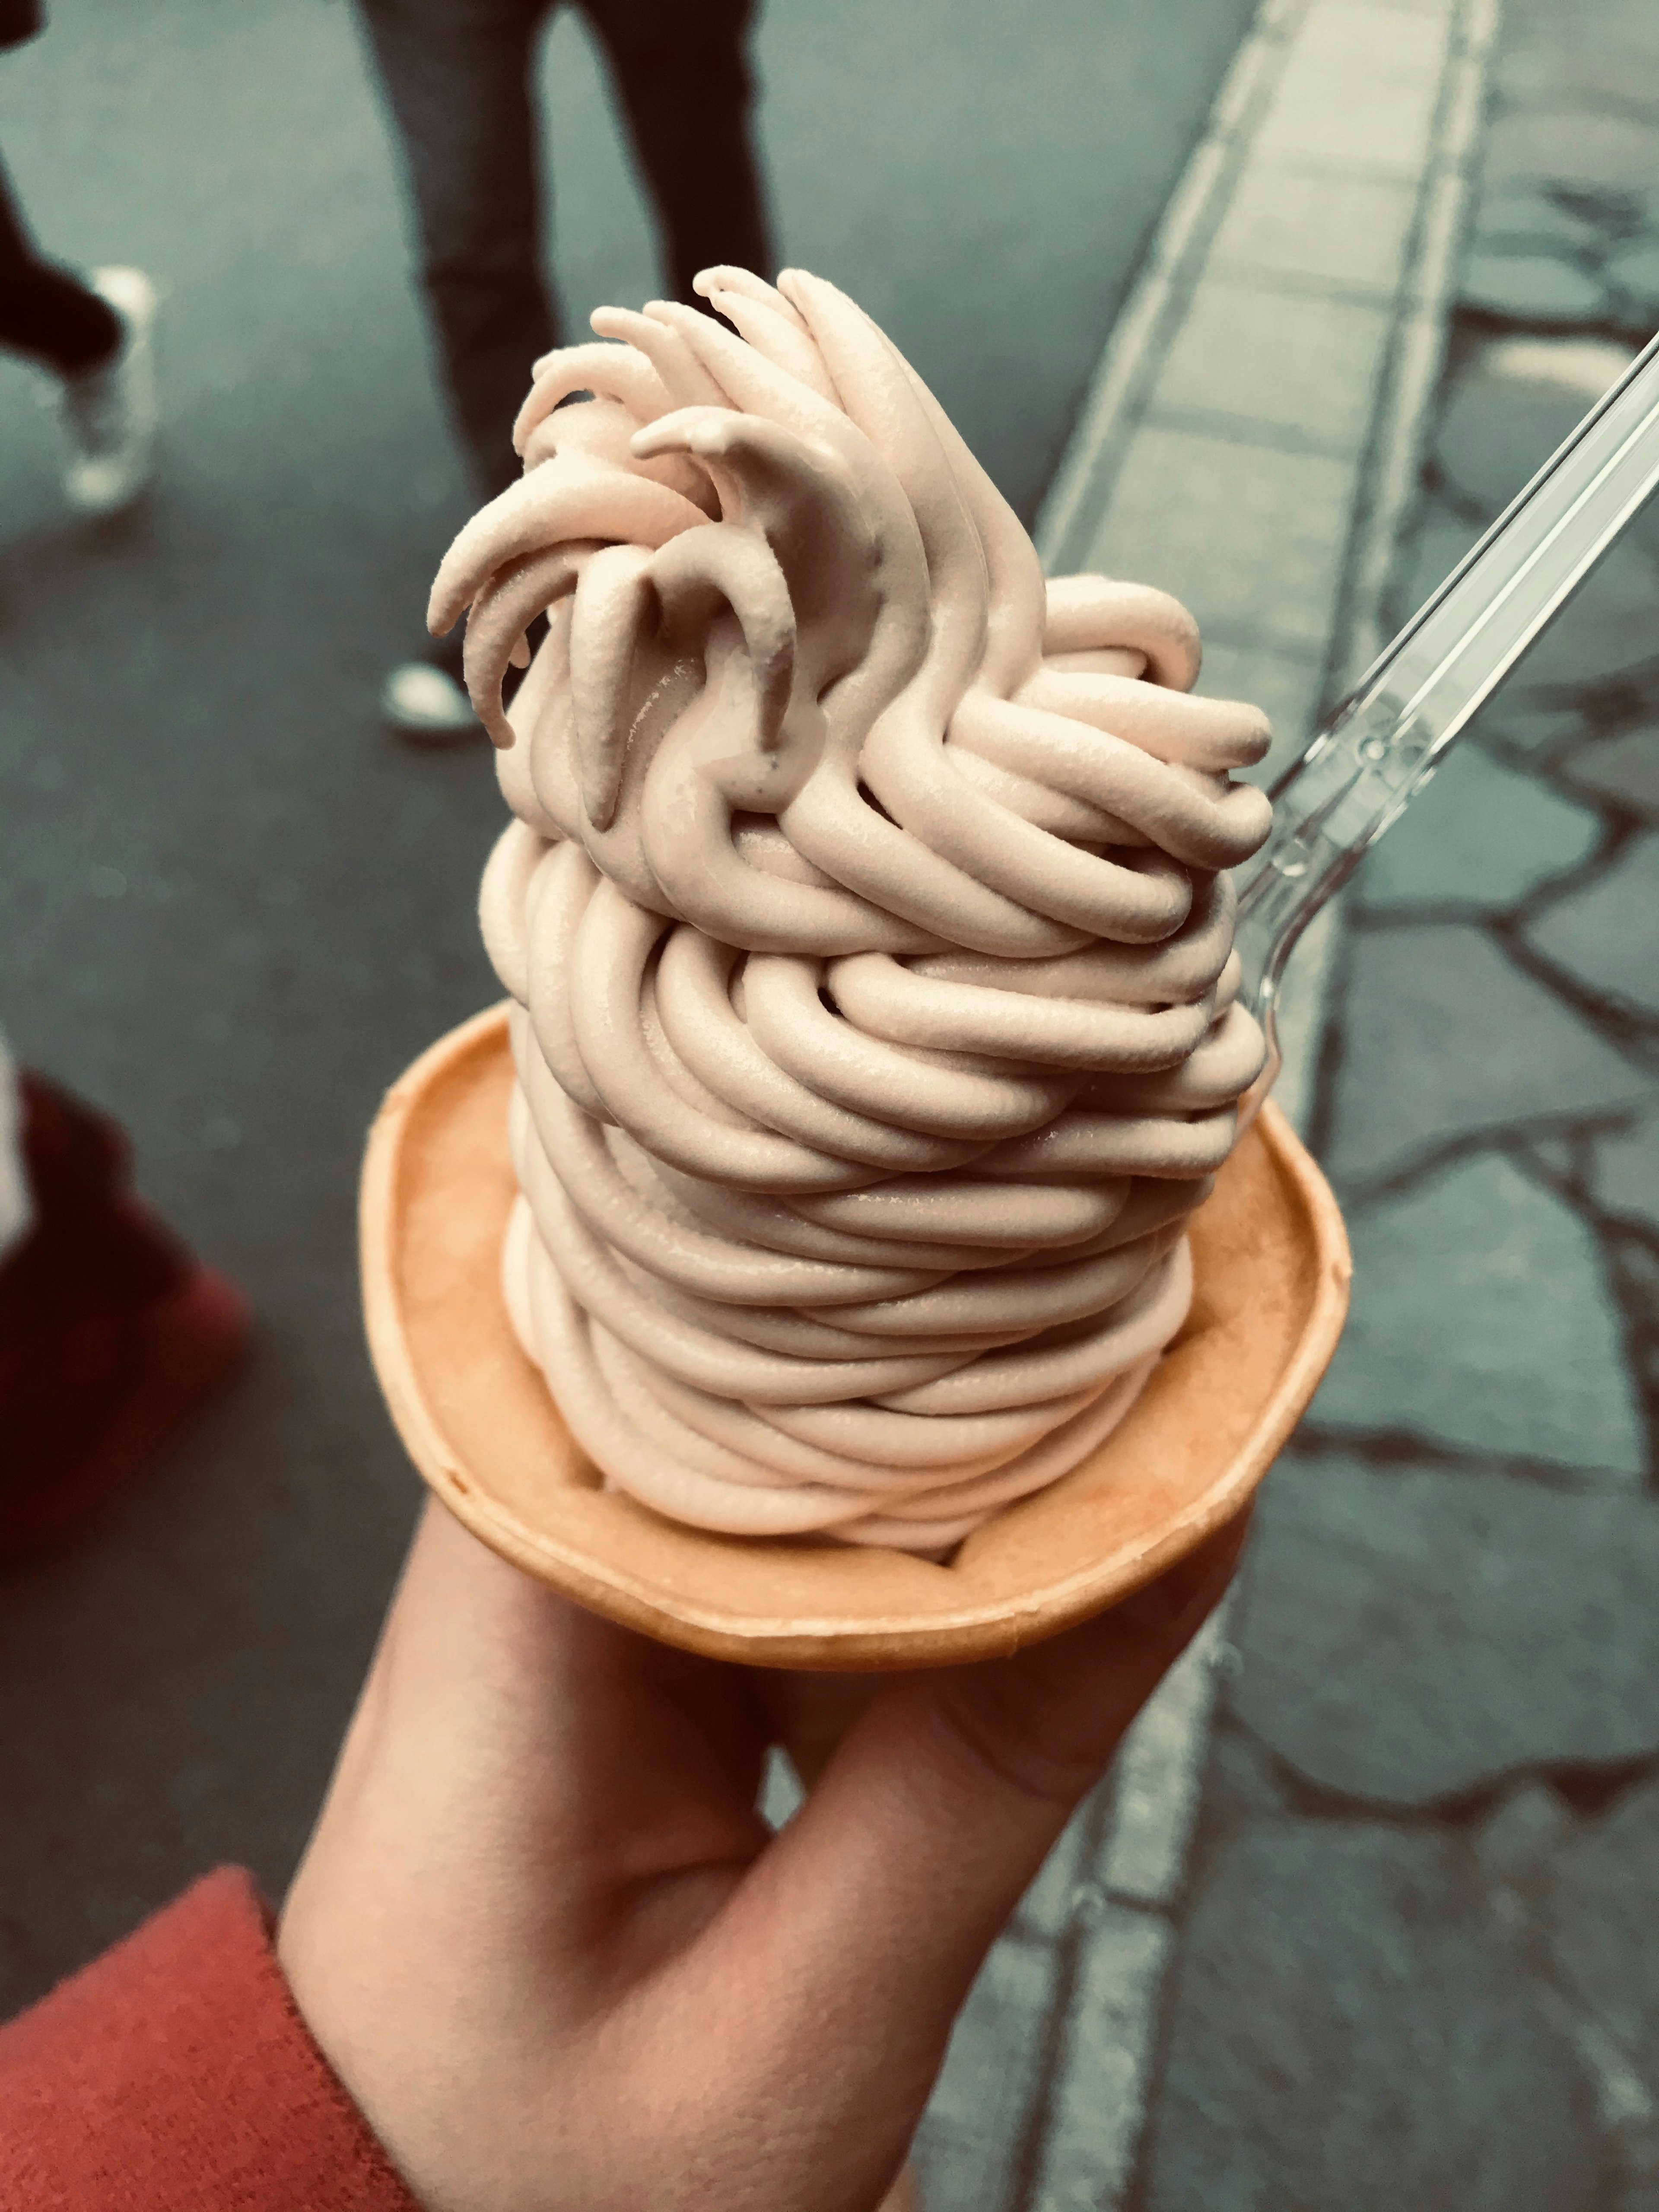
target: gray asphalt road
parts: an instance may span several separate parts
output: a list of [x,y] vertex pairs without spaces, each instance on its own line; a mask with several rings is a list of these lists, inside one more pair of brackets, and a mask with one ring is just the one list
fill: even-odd
[[[0,360],[0,1014],[21,1054],[118,1111],[136,1135],[144,1188],[256,1297],[262,1333],[252,1370],[155,1486],[81,1555],[0,1587],[0,2004],[21,2002],[216,1860],[242,1859],[279,1886],[302,1840],[416,1503],[368,1369],[356,1311],[352,1200],[362,1135],[380,1091],[423,1044],[494,994],[471,913],[477,869],[502,817],[485,751],[416,758],[377,730],[373,701],[382,668],[414,635],[431,566],[464,511],[406,272],[395,183],[345,4],[62,0],[46,39],[0,64],[0,144],[46,243],[82,262],[137,261],[167,281],[166,471],[143,513],[99,529],[75,525],[58,502],[52,421],[32,404],[38,380]],[[1034,507],[1136,260],[1249,11],[1248,0],[1193,0],[1175,30],[1166,0],[769,0],[760,40],[765,144],[787,255],[841,282],[886,323],[1020,506]],[[655,289],[651,237],[583,30],[566,15],[548,42],[558,279],[573,322],[603,298],[639,301]]]

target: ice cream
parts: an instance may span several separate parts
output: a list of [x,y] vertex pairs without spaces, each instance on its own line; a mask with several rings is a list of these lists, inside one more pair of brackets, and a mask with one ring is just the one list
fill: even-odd
[[[483,879],[484,939],[514,1007],[513,1155],[520,1189],[502,1255],[508,1310],[571,1430],[610,1485],[692,1527],[759,1537],[806,1533],[939,1554],[999,1508],[1065,1474],[1120,1420],[1186,1313],[1192,1282],[1184,1224],[1227,1152],[1263,1047],[1237,991],[1227,876],[1266,836],[1267,801],[1228,773],[1261,757],[1269,730],[1254,708],[1190,696],[1199,655],[1191,617],[1162,592],[1091,576],[1044,584],[1030,541],[921,382],[869,319],[826,283],[715,270],[699,286],[737,333],[683,306],[596,314],[599,340],[547,356],[519,421],[526,475],[461,532],[434,586],[434,629],[469,610],[466,672],[514,816]],[[500,687],[543,609],[550,626],[508,712]]]

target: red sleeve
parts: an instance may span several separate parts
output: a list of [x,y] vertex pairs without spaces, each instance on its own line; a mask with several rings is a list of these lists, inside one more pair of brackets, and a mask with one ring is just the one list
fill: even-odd
[[0,2032],[0,2212],[418,2212],[418,2208],[301,2021],[272,1951],[270,1919],[249,1875],[221,1869]]

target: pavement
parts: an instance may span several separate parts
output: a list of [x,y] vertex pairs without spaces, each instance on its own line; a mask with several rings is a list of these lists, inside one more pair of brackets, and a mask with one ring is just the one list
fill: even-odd
[[[1424,441],[1437,389],[1492,58],[1493,9],[1482,0],[1267,0],[1242,44],[1119,319],[1037,523],[1048,565],[1139,575],[1171,589],[1197,613],[1206,644],[1200,689],[1264,702],[1276,727],[1264,780],[1297,757],[1327,707],[1377,649],[1402,530],[1418,506]],[[928,2203],[959,2212],[1085,2212],[1134,2203],[1142,2193],[1151,2118],[1161,2101],[1172,1965],[1184,1947],[1197,1823],[1228,1630],[1218,1620],[1160,1689],[995,1948],[962,2017],[917,2149]],[[1314,1117],[1341,931],[1329,909],[1304,937],[1286,975],[1279,1103],[1302,1128]]]
[[[384,667],[416,640],[431,568],[467,504],[433,392],[390,155],[340,0],[131,9],[114,0],[57,0],[46,37],[0,63],[0,147],[49,249],[88,264],[133,260],[164,278],[165,465],[153,498],[125,522],[88,530],[61,507],[53,428],[22,368],[0,361],[0,1016],[20,1052],[114,1110],[134,1133],[143,1188],[253,1296],[260,1336],[247,1376],[155,1485],[82,1554],[6,1585],[0,1620],[0,2011],[23,2003],[217,1860],[243,1861],[280,1891],[317,1804],[418,1499],[365,1361],[356,1305],[353,1199],[362,1134],[385,1087],[434,1037],[497,994],[476,935],[476,881],[503,817],[486,748],[421,758],[379,730],[373,702]],[[1248,0],[1194,0],[1173,40],[1162,0],[768,0],[758,40],[762,134],[786,253],[839,280],[887,324],[1026,513],[1048,483],[1117,309],[1249,18]],[[656,288],[651,240],[613,114],[578,19],[564,15],[546,54],[557,274],[572,326],[599,300],[641,301]]]
[[[1352,1231],[1356,1284],[1351,1327],[1300,1435],[1267,1485],[1231,1642],[1188,1879],[1148,2138],[1129,2201],[1146,2212],[1245,2212],[1245,2207],[1646,2212],[1659,2205],[1659,526],[1650,514],[1487,706],[1428,792],[1366,861],[1346,915],[1311,1122]],[[1476,208],[1417,507],[1390,596],[1403,617],[1484,528],[1659,323],[1659,17],[1632,0],[1505,0]]]

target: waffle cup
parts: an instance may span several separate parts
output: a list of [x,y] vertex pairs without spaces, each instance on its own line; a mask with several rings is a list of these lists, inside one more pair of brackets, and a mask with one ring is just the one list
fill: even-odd
[[[1351,1263],[1342,1219],[1324,1178],[1275,1106],[1264,1107],[1190,1224],[1197,1283],[1191,1314],[1122,1423],[1070,1474],[991,1517],[943,1565],[890,1550],[823,1540],[727,1537],[670,1522],[623,1493],[606,1492],[513,1333],[500,1284],[501,1238],[517,1188],[506,1138],[513,1071],[505,1005],[458,1027],[428,1050],[390,1091],[369,1136],[360,1200],[363,1296],[371,1355],[398,1431],[422,1476],[459,1519],[498,1553],[588,1608],[666,1643],[728,1662],[822,1674],[884,1672],[1005,1656],[1109,1607],[1166,1569],[1242,1510],[1305,1408],[1333,1353],[1347,1308]],[[780,1728],[805,1773],[817,1766],[861,1685],[783,1685]]]

